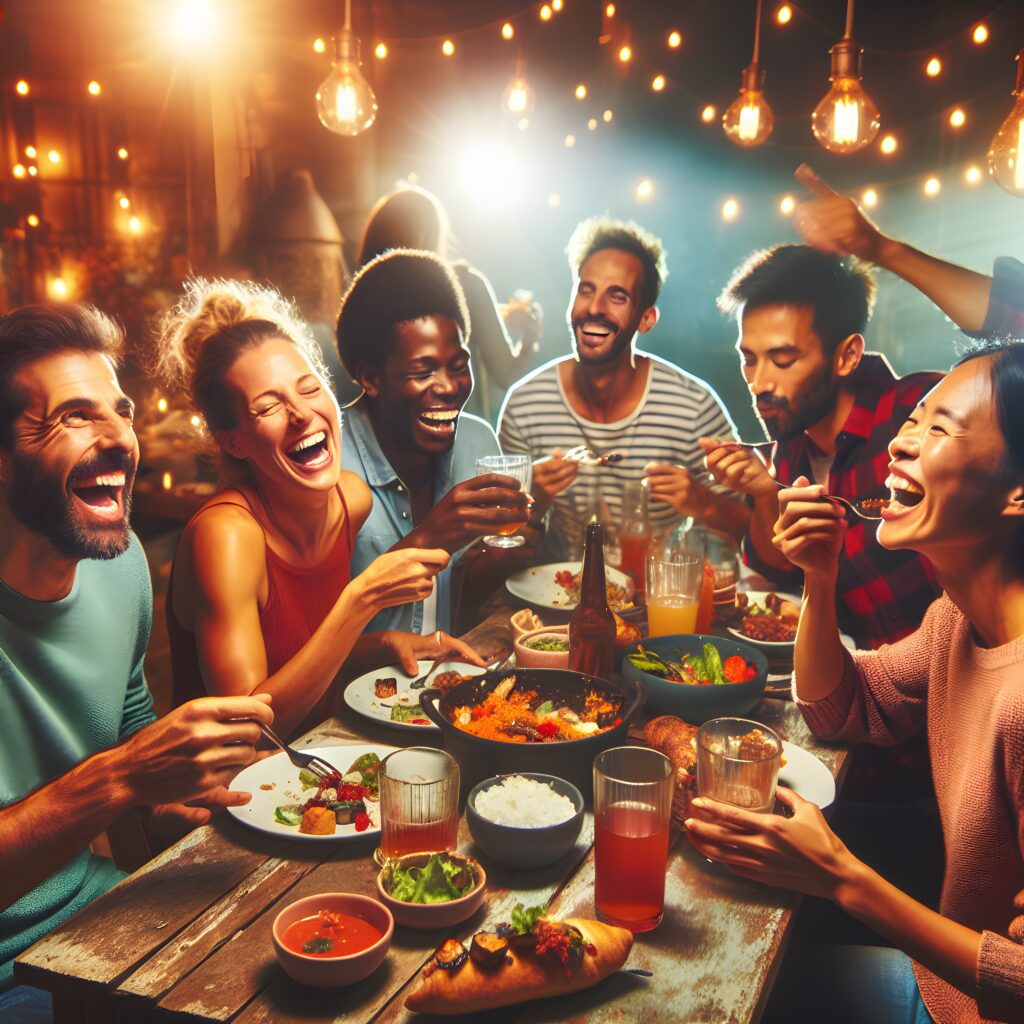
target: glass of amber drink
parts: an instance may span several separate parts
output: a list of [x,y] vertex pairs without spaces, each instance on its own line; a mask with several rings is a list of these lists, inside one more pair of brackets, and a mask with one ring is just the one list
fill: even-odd
[[670,817],[674,786],[674,772],[667,757],[648,748],[628,746],[609,749],[598,755],[594,762],[595,880],[595,906],[600,920],[638,932],[651,930],[661,922],[664,911],[665,878],[668,858]]
[[698,790],[700,796],[731,804],[756,813],[770,813],[774,810],[776,786],[781,763],[782,743],[777,734],[769,728],[751,720],[736,718],[721,718],[708,721],[701,726],[696,737]]
[[669,561],[653,555],[648,560],[646,598],[648,622],[648,635],[652,637],[695,633],[696,628],[704,566],[703,558],[679,556]]
[[[487,456],[477,459],[475,465],[476,475],[499,474],[512,477],[517,480],[522,490],[528,493],[532,480],[532,461],[529,455],[501,455],[499,456]],[[529,522],[525,519],[500,526],[496,534],[488,535],[483,538],[485,545],[500,548],[513,548],[525,544],[525,537],[515,534]]]
[[425,747],[411,747],[391,753],[381,763],[379,775],[381,827],[381,854],[383,858],[392,858],[415,852],[437,852],[456,849],[457,843],[460,775],[458,763],[446,751]]

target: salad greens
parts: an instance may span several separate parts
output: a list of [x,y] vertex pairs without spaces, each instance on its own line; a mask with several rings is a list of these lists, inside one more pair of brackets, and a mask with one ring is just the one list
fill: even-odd
[[274,815],[275,821],[286,826],[295,826],[299,825],[302,819],[302,809],[297,805],[285,805],[276,807]]
[[519,935],[526,935],[533,932],[539,919],[543,916],[547,905],[541,905],[525,908],[522,903],[518,903],[511,913],[511,925],[514,932]]
[[425,719],[426,715],[418,704],[410,705],[404,705],[394,704],[391,709],[390,721],[399,722],[407,722],[413,719]]
[[445,854],[433,854],[424,867],[414,866],[404,869],[396,865],[392,870],[390,895],[401,902],[420,904],[433,904],[450,902],[466,895],[473,889],[475,882],[473,875],[462,863],[453,861]]
[[666,658],[640,644],[635,652],[626,655],[631,664],[641,671],[675,682],[702,685],[718,685],[745,681],[756,674],[755,668],[738,655],[729,658],[729,673],[723,663],[720,652],[713,643],[705,642],[700,653],[683,653],[677,649],[678,661]]

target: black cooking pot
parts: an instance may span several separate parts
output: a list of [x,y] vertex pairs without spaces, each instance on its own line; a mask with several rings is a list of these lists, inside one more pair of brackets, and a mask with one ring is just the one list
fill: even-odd
[[[529,668],[490,672],[468,679],[442,694],[437,689],[428,689],[420,696],[420,705],[426,714],[442,731],[445,749],[459,762],[462,799],[477,782],[495,775],[520,772],[542,772],[560,777],[577,785],[589,804],[592,798],[592,764],[595,756],[603,750],[626,743],[629,725],[643,706],[647,692],[642,682],[634,680],[624,686],[569,670]],[[497,685],[514,672],[516,679],[515,691],[535,690],[541,702],[549,699],[557,706],[567,706],[579,712],[583,711],[586,694],[592,691],[620,704],[621,723],[602,732],[572,740],[548,742],[506,742],[477,737],[458,728],[451,720],[454,708],[479,706]]]

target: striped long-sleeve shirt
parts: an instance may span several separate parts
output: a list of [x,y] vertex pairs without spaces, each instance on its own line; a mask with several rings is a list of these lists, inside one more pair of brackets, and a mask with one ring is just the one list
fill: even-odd
[[[602,453],[620,449],[626,456],[621,462],[596,468],[583,466],[573,484],[555,498],[546,538],[537,557],[554,561],[581,558],[585,522],[595,513],[615,524],[622,520],[622,484],[642,477],[645,464],[654,461],[683,466],[695,474],[703,473],[703,452],[697,438],[711,435],[736,438],[735,427],[714,391],[704,382],[662,359],[644,354],[650,369],[642,398],[628,416],[610,424],[586,419],[571,407],[559,378],[558,367],[562,359],[546,364],[516,384],[509,391],[499,418],[499,438],[504,453],[528,453],[535,460],[550,455],[555,448],[567,450],[583,443]],[[651,503],[650,518],[654,533],[668,532],[680,519],[671,507],[663,503]]]

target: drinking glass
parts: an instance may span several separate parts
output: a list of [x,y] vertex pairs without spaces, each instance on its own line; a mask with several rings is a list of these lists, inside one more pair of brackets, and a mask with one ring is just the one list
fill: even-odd
[[756,813],[769,813],[774,809],[776,785],[781,762],[782,742],[774,731],[754,721],[738,718],[717,718],[703,724],[696,735],[698,795],[737,806]]
[[642,601],[645,589],[645,567],[651,544],[651,533],[648,518],[648,500],[649,490],[645,479],[628,481],[623,485],[622,500],[622,524],[619,531],[620,559],[618,567],[632,579],[637,598]]
[[460,775],[458,763],[445,751],[428,747],[411,747],[391,753],[381,762],[379,773],[381,828],[381,854],[385,859],[416,852],[437,852],[456,849],[457,842]]
[[665,877],[668,858],[670,817],[674,786],[674,770],[665,755],[644,747],[624,746],[602,751],[594,760],[595,882],[595,906],[600,920],[637,932],[652,930],[661,922],[664,910]]
[[[532,479],[532,461],[529,455],[500,455],[483,457],[476,460],[475,467],[477,476],[495,473],[515,478],[524,492],[528,492]],[[523,520],[501,526],[497,534],[488,535],[483,538],[485,545],[500,548],[513,548],[525,544],[525,538],[515,533],[529,522],[525,517]]]
[[703,558],[681,556],[677,560],[668,561],[652,555],[647,564],[646,599],[648,622],[648,635],[654,637],[695,632],[703,572]]

